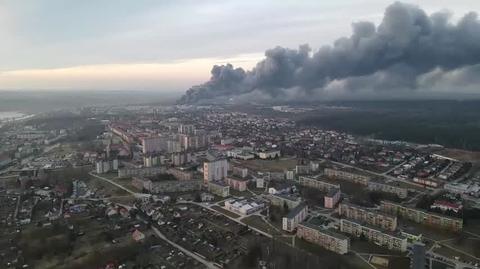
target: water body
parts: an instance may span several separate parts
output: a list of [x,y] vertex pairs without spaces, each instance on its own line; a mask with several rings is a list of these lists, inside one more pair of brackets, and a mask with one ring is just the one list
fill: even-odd
[[7,111],[1,112],[0,110],[0,122],[16,120],[24,119],[30,117],[34,115],[29,115],[19,112],[11,111]]

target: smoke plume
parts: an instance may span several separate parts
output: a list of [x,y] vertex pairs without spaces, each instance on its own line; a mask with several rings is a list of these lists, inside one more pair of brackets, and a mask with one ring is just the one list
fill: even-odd
[[456,23],[451,22],[449,12],[439,12],[428,15],[417,6],[397,2],[387,7],[382,22],[377,26],[370,22],[353,23],[351,36],[337,39],[333,45],[322,47],[313,53],[308,45],[303,45],[296,49],[278,47],[265,51],[265,58],[249,71],[234,67],[230,64],[213,67],[211,79],[203,84],[190,88],[181,99],[181,103],[211,102],[216,100],[259,101],[318,100],[328,98],[369,95],[406,96],[419,91],[430,93],[440,92],[454,94],[460,92],[480,93],[478,86],[480,79],[480,24],[477,13],[472,12],[465,15]]

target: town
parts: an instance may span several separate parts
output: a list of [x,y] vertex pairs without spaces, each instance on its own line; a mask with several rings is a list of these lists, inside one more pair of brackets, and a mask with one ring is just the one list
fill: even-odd
[[60,110],[2,123],[0,133],[0,268],[9,268],[265,268],[478,268],[480,261],[480,167],[478,161],[452,156],[441,145],[382,140],[299,124],[294,116],[312,109],[308,107],[255,107],[174,105],[170,106],[134,105],[128,106],[100,106]]

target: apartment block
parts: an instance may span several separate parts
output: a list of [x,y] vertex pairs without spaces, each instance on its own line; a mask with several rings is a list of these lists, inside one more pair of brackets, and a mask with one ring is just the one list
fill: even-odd
[[213,160],[204,162],[204,166],[203,170],[204,174],[204,183],[206,184],[211,181],[216,181],[224,179],[227,175],[228,169],[228,163],[226,159],[217,159]]
[[368,189],[372,191],[379,191],[381,192],[392,193],[396,195],[400,198],[406,198],[408,195],[408,190],[405,188],[398,186],[394,183],[387,182],[383,182],[379,180],[370,180],[368,183]]
[[347,236],[340,234],[334,232],[330,230],[324,229],[319,226],[307,222],[303,222],[298,225],[297,230],[296,236],[307,241],[318,245],[323,247],[328,250],[342,255],[348,253],[350,246],[350,240]]
[[457,232],[461,231],[463,228],[463,220],[461,219],[430,212],[420,209],[412,208],[403,206],[403,205],[387,201],[381,201],[381,210],[384,212],[422,224],[434,227],[438,227],[440,228]]
[[401,235],[381,230],[377,227],[362,223],[358,221],[349,219],[341,219],[340,224],[340,230],[345,233],[350,234],[356,237],[365,237],[369,241],[376,244],[387,248],[391,250],[395,250],[403,252],[407,250],[407,239]]
[[283,217],[282,222],[282,228],[283,230],[291,232],[297,228],[298,224],[305,220],[307,216],[308,208],[306,204],[305,203],[301,203],[301,204],[294,208],[289,212],[287,216]]
[[283,207],[285,205],[290,209],[292,209],[298,206],[302,201],[303,200],[299,197],[290,195],[291,194],[270,194],[265,197],[270,201],[272,205]]
[[341,193],[340,189],[331,189],[324,197],[324,207],[326,208],[330,208],[330,209],[335,207],[339,201],[341,197]]
[[370,181],[370,176],[365,175],[358,172],[352,169],[342,169],[342,170],[331,168],[325,168],[324,171],[324,175],[328,177],[352,182],[364,185],[368,185],[369,179]]
[[335,184],[319,178],[300,176],[299,178],[299,182],[298,182],[300,185],[313,188],[328,192],[329,191],[333,189],[340,189],[340,185],[339,184]]
[[390,231],[395,231],[397,227],[397,217],[393,215],[390,215],[367,208],[356,205],[350,203],[342,202],[338,208],[338,212],[340,216],[355,220]]
[[226,197],[229,196],[230,186],[221,181],[212,181],[208,183],[208,191],[209,191],[214,194],[222,197]]
[[237,177],[239,176],[230,175],[232,176],[227,176],[226,181],[231,188],[235,190],[242,191],[246,191],[247,189],[247,184],[249,180],[247,178]]

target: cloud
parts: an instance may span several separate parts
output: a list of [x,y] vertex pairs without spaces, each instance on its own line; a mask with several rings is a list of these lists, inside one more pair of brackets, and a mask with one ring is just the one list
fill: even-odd
[[229,65],[217,65],[213,67],[210,80],[189,89],[179,102],[185,103],[206,102],[226,100],[243,101],[261,100],[278,101],[321,99],[330,96],[345,98],[352,94],[356,95],[377,93],[387,96],[408,96],[413,92],[426,91],[432,94],[436,92],[461,91],[468,88],[470,92],[475,91],[480,73],[480,24],[477,13],[471,12],[462,17],[457,23],[451,23],[449,12],[439,12],[427,15],[425,11],[414,5],[396,2],[386,8],[383,19],[377,28],[372,22],[360,22],[352,24],[352,33],[350,37],[339,38],[330,46],[324,46],[312,53],[308,45],[303,45],[296,49],[278,47],[265,51],[265,58],[249,71]]
[[[27,69],[23,69],[0,72],[0,90],[37,89],[60,90],[68,89],[81,90],[87,89],[128,90],[136,89],[170,91],[178,91],[179,89],[188,87],[194,83],[198,83],[208,78],[204,73],[212,64],[230,62],[241,63],[247,66],[252,66],[261,58],[261,54],[246,54],[227,58],[203,58],[182,60],[165,63],[139,63],[107,64],[87,65],[59,68]],[[188,77],[184,76],[188,73]]]

